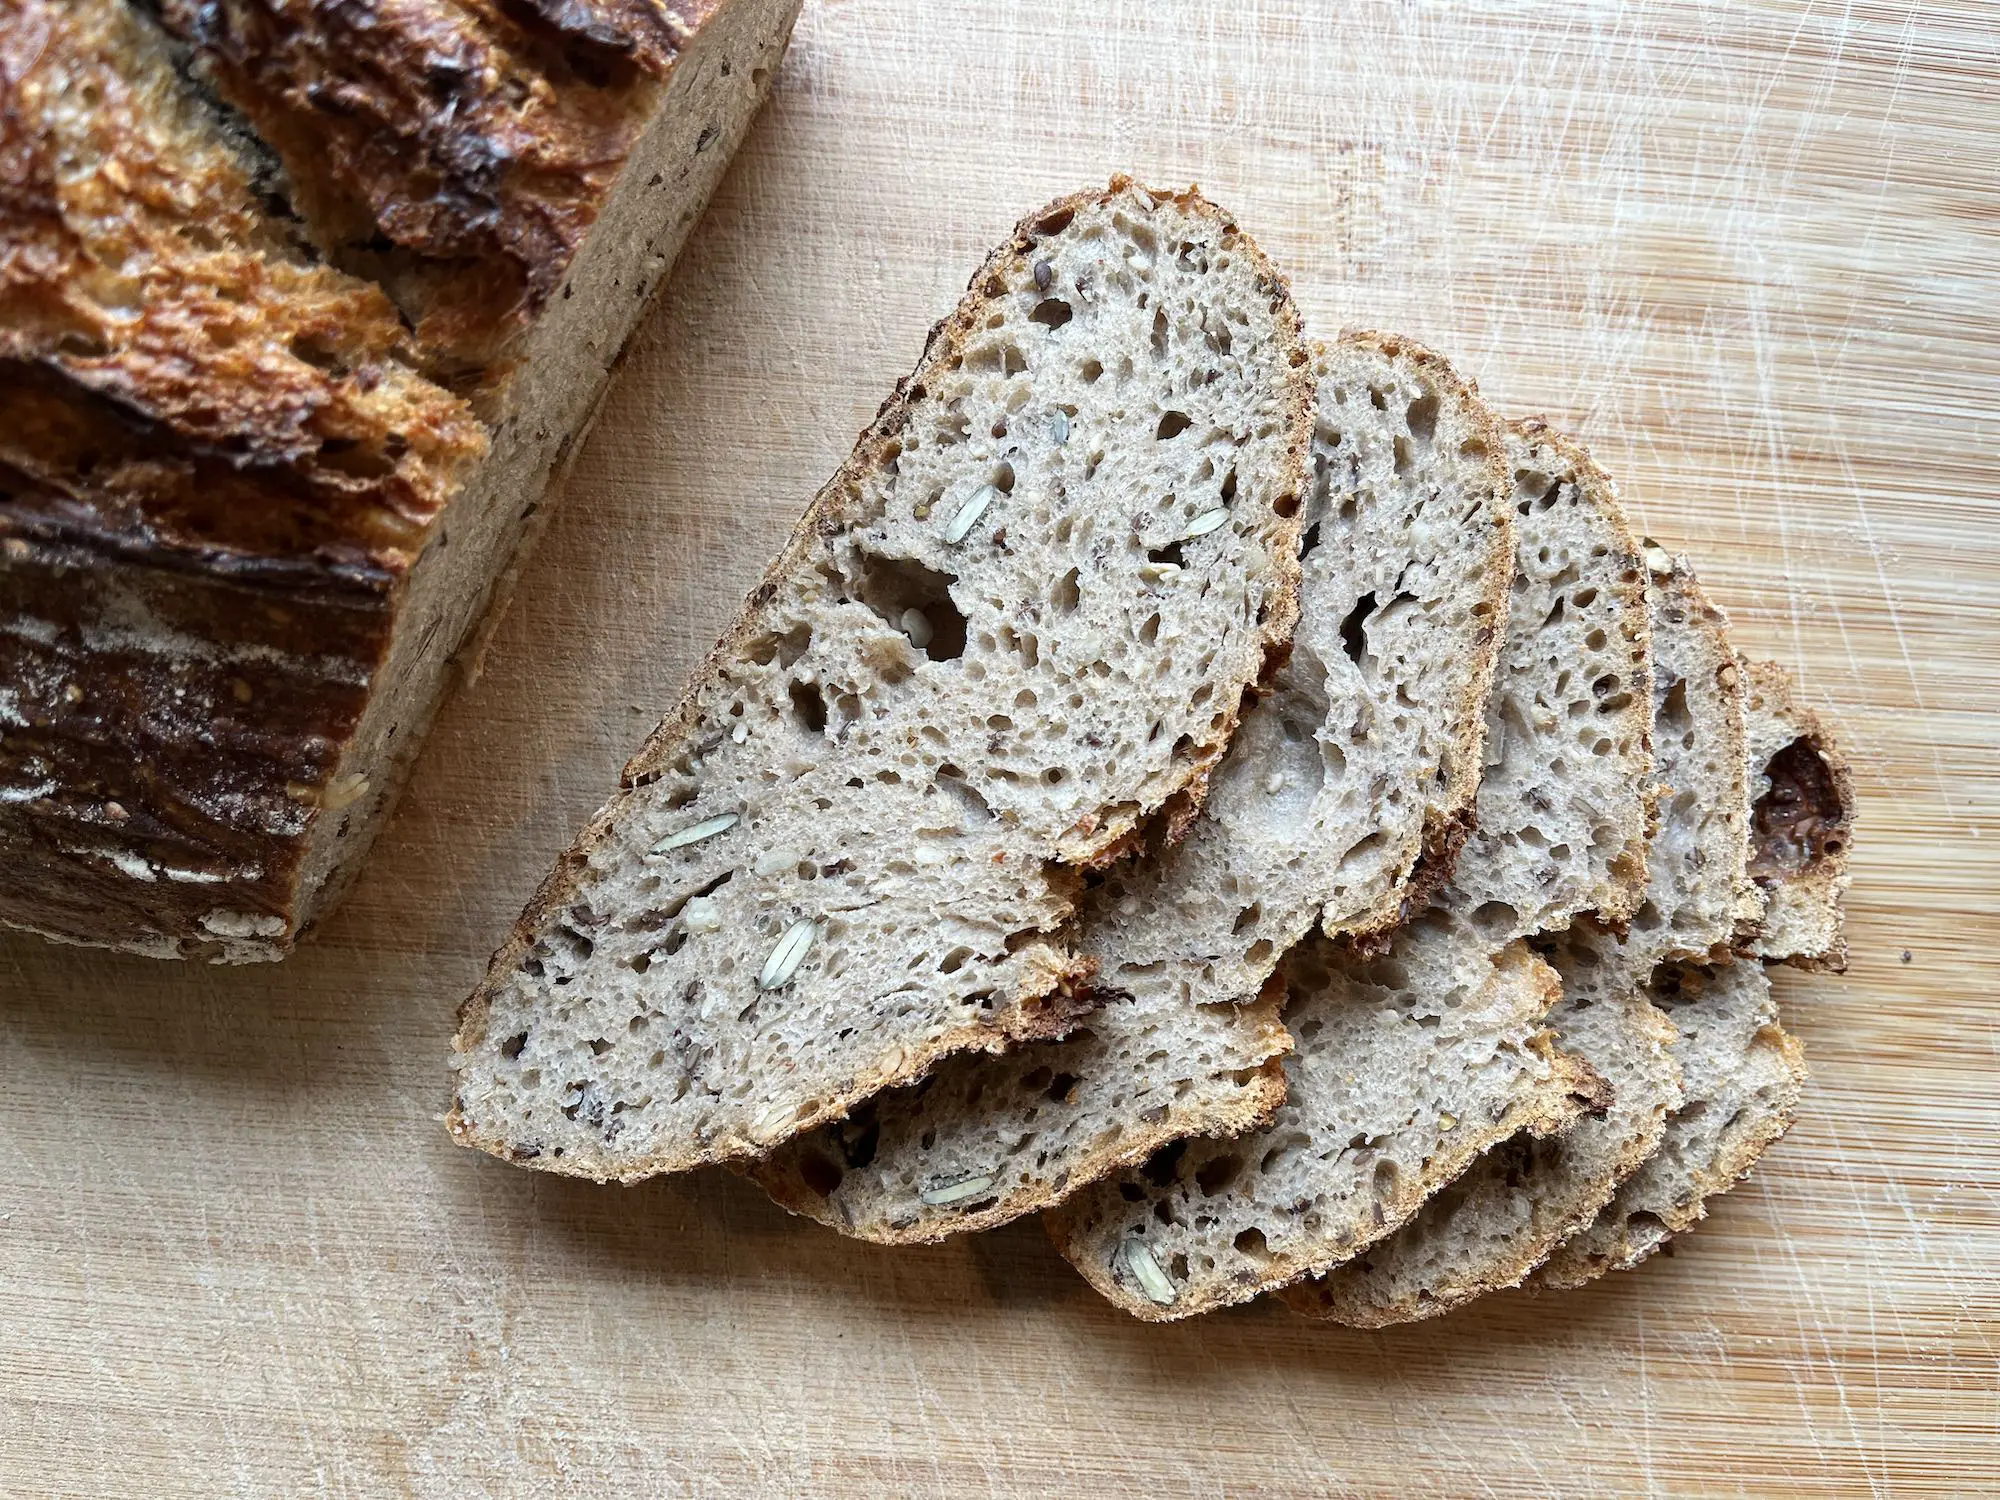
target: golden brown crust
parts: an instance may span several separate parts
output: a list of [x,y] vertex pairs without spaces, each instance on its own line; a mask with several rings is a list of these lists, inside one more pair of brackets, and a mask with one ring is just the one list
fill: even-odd
[[289,934],[306,837],[386,649],[402,581],[487,438],[464,404],[409,369],[405,330],[383,294],[298,254],[257,207],[247,167],[183,94],[154,35],[117,0],[13,0],[0,39],[0,476],[0,726],[0,917],[54,936],[172,952],[202,951]]
[[686,42],[721,0],[399,0],[375,4],[290,4],[277,0],[160,0],[160,20],[192,52],[199,75],[251,122],[286,165],[295,197],[326,251],[339,263],[387,281],[411,312],[426,346],[456,373],[492,362],[556,291],[651,112],[657,91]]
[[[1291,484],[1274,503],[1280,515],[1298,516],[1316,402],[1308,350],[1288,285],[1249,237],[1195,189],[1169,193],[1145,188],[1120,175],[1105,189],[1070,194],[1026,217],[970,278],[967,295],[952,315],[933,326],[914,372],[900,380],[846,460],[806,507],[790,536],[716,644],[692,670],[681,697],[623,771],[620,789],[558,860],[490,962],[482,982],[461,1006],[454,1053],[468,1053],[483,1044],[491,990],[526,957],[541,930],[574,900],[592,850],[612,835],[627,798],[660,778],[687,749],[701,716],[701,690],[763,630],[761,614],[786,576],[808,564],[823,535],[839,531],[860,494],[859,475],[886,462],[930,373],[954,357],[987,313],[984,299],[1005,286],[1002,269],[1024,267],[1038,243],[1068,226],[1078,210],[1133,191],[1223,223],[1242,253],[1261,264],[1281,335],[1292,347],[1287,395]],[[980,1023],[946,1033],[920,1052],[904,1052],[902,1064],[855,1080],[792,1130],[795,1137],[847,1114],[855,1105],[889,1087],[919,1077],[936,1059],[953,1052],[1059,1035],[1075,1017],[1057,1000],[1053,1021],[1043,1014],[1059,985],[1085,981],[1084,960],[1053,949],[1039,990],[1030,985]],[[1128,803],[1057,844],[1048,873],[1081,886],[1078,872],[1126,843],[1152,810]],[[1296,554],[1280,551],[1263,626],[1266,646],[1286,640],[1297,622],[1300,574]],[[1228,748],[1242,706],[1238,700],[1209,741],[1190,747],[1179,791],[1192,799]],[[478,1132],[455,1099],[446,1124],[460,1143],[506,1157],[510,1143]],[[686,1167],[689,1162],[660,1155],[622,1168],[617,1180],[630,1181]],[[535,1165],[575,1175],[591,1175],[587,1167],[547,1159]],[[766,1154],[775,1141],[758,1151],[745,1148],[736,1159]]]
[[305,259],[278,238],[254,200],[245,167],[180,96],[151,36],[113,0],[21,0],[0,41],[0,158],[7,174],[0,195],[0,371],[11,419],[0,433],[0,457],[63,495],[64,510],[86,527],[145,532],[149,543],[275,556],[349,555],[396,574],[409,566],[464,471],[485,452],[486,436],[463,403],[412,373],[400,320],[380,291]]

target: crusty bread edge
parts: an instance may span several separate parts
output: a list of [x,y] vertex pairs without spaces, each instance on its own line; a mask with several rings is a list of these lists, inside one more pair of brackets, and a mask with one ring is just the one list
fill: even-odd
[[[1120,174],[1104,189],[1067,194],[1024,218],[973,275],[957,309],[931,329],[916,368],[899,382],[840,468],[812,499],[784,545],[710,652],[691,671],[679,700],[624,769],[620,788],[558,859],[490,961],[484,978],[459,1009],[452,1063],[483,1044],[493,988],[530,951],[538,931],[574,898],[591,852],[609,837],[629,801],[663,770],[700,718],[699,687],[756,634],[761,610],[777,592],[779,581],[805,562],[820,535],[838,530],[864,470],[881,461],[884,446],[895,440],[925,379],[975,331],[986,309],[986,285],[1002,265],[1025,258],[1045,235],[1061,232],[1079,210],[1134,192],[1215,222],[1238,236],[1238,250],[1256,265],[1259,284],[1271,295],[1277,338],[1290,347],[1283,359],[1290,417],[1288,478],[1273,506],[1282,518],[1289,497],[1292,546],[1273,549],[1274,580],[1263,624],[1265,651],[1282,650],[1297,622],[1300,576],[1296,545],[1318,400],[1302,324],[1286,278],[1235,221],[1192,187],[1178,192],[1147,189]],[[1061,1036],[1075,1022],[1077,1007],[1060,999],[1089,978],[1085,964],[1051,946],[1048,961],[989,1022],[953,1029],[920,1050],[903,1049],[901,1064],[858,1079],[792,1128],[793,1136],[842,1117],[856,1104],[887,1087],[919,1077],[938,1058],[956,1051]],[[533,1166],[560,1174],[630,1182],[661,1173],[762,1155],[779,1142],[775,1140],[696,1152],[657,1152],[607,1175],[581,1161],[536,1157]],[[1084,866],[1121,853],[1147,810],[1135,806],[1084,830],[1066,847],[1059,845],[1044,870],[1074,901],[1081,879],[1062,865]],[[1197,799],[1232,738],[1241,709],[1240,692],[1212,741],[1191,747],[1178,790]],[[445,1125],[457,1142],[511,1160],[508,1141],[479,1130],[465,1115],[455,1089]],[[1034,1004],[1054,994],[1056,1004]]]

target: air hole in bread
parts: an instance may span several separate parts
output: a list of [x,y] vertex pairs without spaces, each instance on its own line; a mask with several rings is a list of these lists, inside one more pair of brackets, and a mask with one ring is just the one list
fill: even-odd
[[1410,436],[1427,447],[1433,441],[1440,404],[1437,393],[1427,392],[1412,402],[1406,410],[1406,423]]
[[1051,330],[1059,329],[1068,323],[1074,314],[1071,304],[1061,298],[1049,297],[1041,300],[1030,314],[1030,320]]
[[1362,595],[1341,622],[1339,629],[1344,651],[1353,662],[1360,663],[1366,651],[1365,622],[1375,609],[1377,601],[1375,593],[1371,591]]
[[827,720],[826,703],[816,684],[794,681],[787,688],[795,721],[807,734],[824,735]]
[[1233,1153],[1223,1153],[1206,1162],[1196,1171],[1195,1178],[1197,1185],[1204,1195],[1213,1197],[1229,1188],[1241,1174],[1245,1164],[1241,1157]]
[[1184,433],[1192,423],[1187,413],[1177,410],[1168,410],[1160,417],[1156,430],[1156,439],[1163,441],[1170,440]]

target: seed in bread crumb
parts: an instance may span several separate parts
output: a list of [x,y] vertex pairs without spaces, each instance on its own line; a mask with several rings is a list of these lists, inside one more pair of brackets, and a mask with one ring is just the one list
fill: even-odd
[[1140,1240],[1127,1240],[1125,1244],[1124,1254],[1128,1270],[1149,1299],[1158,1305],[1169,1305],[1177,1300],[1178,1292],[1147,1246]]
[[1455,1129],[1458,1123],[1458,1117],[1449,1111],[1445,1111],[1440,1113],[1439,1122],[1441,1130],[1449,1131]]
[[776,990],[789,982],[799,968],[817,935],[817,925],[812,919],[801,919],[790,926],[774,947],[764,965],[758,980],[759,989]]
[[993,1186],[996,1179],[992,1174],[975,1174],[954,1180],[937,1183],[919,1192],[920,1201],[931,1206],[947,1206],[975,1199],[987,1193]]
[[947,544],[956,545],[963,540],[987,509],[999,492],[992,484],[986,484],[974,493],[958,510],[945,530],[944,539]]
[[656,856],[718,836],[734,827],[740,819],[739,813],[724,813],[698,822],[667,836],[653,846],[650,852]]
[[916,608],[904,610],[898,624],[914,646],[919,649],[927,648],[933,639],[933,629],[927,616]]
[[1193,539],[1208,534],[1225,524],[1229,516],[1228,507],[1215,507],[1196,516],[1189,524],[1183,535],[1183,540]]
[[1049,428],[1052,441],[1059,446],[1067,442],[1070,432],[1070,424],[1068,414],[1058,408],[1050,417]]

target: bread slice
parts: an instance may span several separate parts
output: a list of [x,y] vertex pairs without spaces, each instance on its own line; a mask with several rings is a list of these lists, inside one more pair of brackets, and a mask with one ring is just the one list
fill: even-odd
[[1650,891],[1630,924],[1628,966],[1643,979],[1657,963],[1669,959],[1699,961],[1725,956],[1735,928],[1762,909],[1762,900],[1747,871],[1749,805],[1745,765],[1745,682],[1729,639],[1726,618],[1707,596],[1688,560],[1648,541],[1645,547],[1653,638],[1655,685],[1654,743],[1657,779],[1662,789],[1656,835],[1649,851]]
[[1289,996],[1284,1018],[1297,1047],[1285,1060],[1288,1095],[1268,1126],[1233,1140],[1195,1139],[1168,1145],[1141,1169],[1095,1184],[1050,1211],[1046,1218],[1056,1246],[1100,1293],[1138,1318],[1165,1322],[1237,1302],[1331,1266],[1398,1228],[1430,1194],[1463,1172],[1482,1152],[1524,1130],[1553,1135],[1603,1100],[1601,1079],[1557,1050],[1542,1018],[1560,993],[1555,973],[1518,941],[1495,952],[1483,933],[1444,908],[1431,908],[1402,933],[1392,954],[1365,961],[1321,936],[1308,939],[1287,957],[1282,971]]
[[1054,933],[1080,894],[1075,867],[1111,859],[1170,798],[1192,804],[1227,747],[1243,692],[1289,637],[1296,617],[1300,513],[1312,419],[1311,361],[1284,281],[1235,223],[1196,193],[1155,194],[1122,179],[1034,214],[992,256],[833,480],[609,801],[544,884],[461,1015],[451,1129],[462,1142],[550,1170],[620,1180],[755,1155],[964,1049],[1061,1034],[1079,1008],[1063,987],[1088,968]]
[[1748,871],[1761,897],[1761,912],[1742,929],[1740,947],[1747,955],[1789,962],[1801,968],[1843,971],[1846,964],[1842,903],[1850,878],[1847,867],[1853,820],[1853,790],[1846,761],[1823,720],[1802,702],[1788,671],[1776,662],[1745,660],[1747,749],[1751,797]]
[[1765,968],[1754,959],[1706,967],[1668,965],[1660,971],[1647,992],[1677,1028],[1676,1056],[1681,1067],[1684,1102],[1669,1119],[1660,1147],[1621,1188],[1589,1228],[1564,1243],[1527,1282],[1535,1288],[1572,1288],[1612,1270],[1632,1268],[1707,1214],[1707,1199],[1729,1189],[1789,1127],[1807,1075],[1799,1043],[1781,1028]]
[[916,1087],[879,1096],[846,1121],[792,1141],[750,1171],[784,1205],[856,1236],[894,1243],[990,1226],[1038,1209],[1183,1135],[1237,1133],[1267,1119],[1284,1094],[1279,1058],[1291,1047],[1266,982],[1283,954],[1317,921],[1331,934],[1378,928],[1396,918],[1405,877],[1423,849],[1444,861],[1464,832],[1477,780],[1480,727],[1512,565],[1511,486],[1500,459],[1501,437],[1484,405],[1441,359],[1399,338],[1351,333],[1318,353],[1314,481],[1307,501],[1301,615],[1291,655],[1247,711],[1202,814],[1179,843],[1115,872],[1085,900],[1074,941],[1097,962],[1102,1008],[1066,1041],[950,1059]]
[[1504,648],[1486,712],[1484,763],[1475,825],[1449,883],[1436,898],[1491,935],[1496,946],[1520,937],[1561,931],[1581,911],[1617,924],[1632,916],[1646,892],[1646,849],[1652,815],[1651,746],[1652,691],[1644,564],[1617,502],[1614,484],[1581,446],[1534,418],[1510,428],[1506,450],[1516,498],[1516,566]]
[[681,0],[665,5],[229,4],[192,0],[14,0],[0,25],[7,186],[0,209],[0,693],[0,924],[166,958],[275,959],[340,895],[390,810],[449,686],[470,674],[521,550],[547,518],[546,487],[577,449],[623,347],[765,96],[800,0]]

